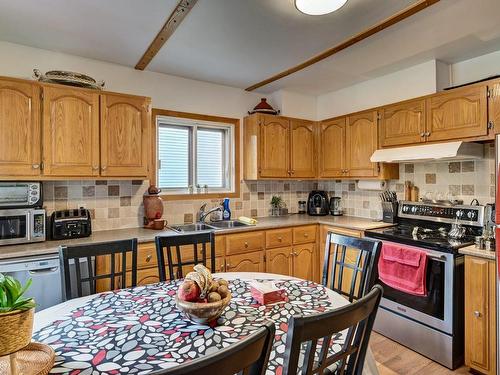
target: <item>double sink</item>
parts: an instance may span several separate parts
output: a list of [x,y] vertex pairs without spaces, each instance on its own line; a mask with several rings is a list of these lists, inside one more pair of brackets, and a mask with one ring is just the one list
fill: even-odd
[[237,220],[226,220],[222,221],[212,222],[210,224],[202,223],[187,224],[181,225],[174,225],[169,227],[177,232],[184,233],[188,232],[207,231],[209,230],[228,229],[253,226],[251,224],[247,224]]

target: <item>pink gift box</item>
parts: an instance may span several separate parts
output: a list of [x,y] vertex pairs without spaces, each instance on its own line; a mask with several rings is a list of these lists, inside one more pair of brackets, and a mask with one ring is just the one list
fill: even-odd
[[254,300],[256,300],[259,304],[264,305],[285,301],[286,297],[286,291],[277,287],[273,282],[262,282],[252,281],[250,284],[250,288],[251,294]]

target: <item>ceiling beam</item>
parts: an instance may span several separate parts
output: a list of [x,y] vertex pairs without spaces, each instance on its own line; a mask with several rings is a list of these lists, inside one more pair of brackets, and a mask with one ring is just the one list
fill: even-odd
[[162,28],[151,43],[135,67],[138,70],[144,70],[166,42],[172,35],[180,24],[197,2],[197,0],[180,0]]
[[251,86],[245,89],[247,91],[251,91],[283,78],[306,68],[335,54],[381,31],[406,19],[440,1],[441,0],[419,0],[414,4],[361,32],[339,44],[311,58],[300,64],[286,70]]

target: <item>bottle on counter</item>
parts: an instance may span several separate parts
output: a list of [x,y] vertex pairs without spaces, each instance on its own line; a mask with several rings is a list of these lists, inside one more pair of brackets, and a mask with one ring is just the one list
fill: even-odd
[[411,198],[410,200],[414,202],[418,202],[419,198],[419,188],[417,186],[413,185],[411,188]]
[[230,220],[231,218],[230,202],[229,198],[225,198],[223,202],[223,220]]

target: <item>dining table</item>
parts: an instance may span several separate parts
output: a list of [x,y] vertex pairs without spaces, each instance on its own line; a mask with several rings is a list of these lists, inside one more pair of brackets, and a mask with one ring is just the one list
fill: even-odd
[[[33,340],[51,346],[57,355],[51,373],[76,375],[117,374],[144,374],[172,367],[217,351],[241,340],[262,326],[263,322],[272,321],[276,327],[275,339],[265,374],[284,375],[283,368],[288,322],[292,315],[308,315],[327,311],[347,305],[348,301],[339,294],[319,284],[289,276],[266,273],[235,272],[213,274],[214,278],[223,278],[229,281],[232,299],[214,326],[190,321],[176,306],[174,297],[182,280],[175,280],[96,294],[70,300],[35,313]],[[286,297],[284,301],[267,305],[260,305],[252,298],[249,283],[255,281],[272,281],[276,286],[285,290]],[[371,350],[368,349],[363,373],[367,375],[379,375]],[[340,350],[346,331],[335,336],[330,347],[332,353]]]

